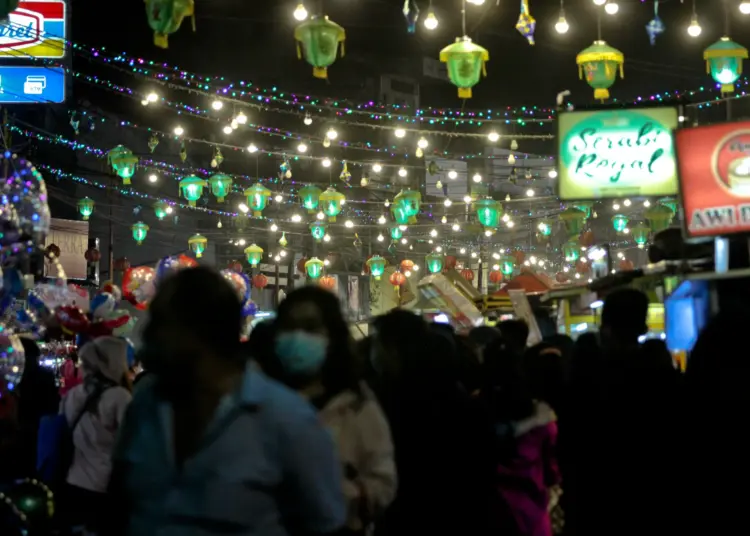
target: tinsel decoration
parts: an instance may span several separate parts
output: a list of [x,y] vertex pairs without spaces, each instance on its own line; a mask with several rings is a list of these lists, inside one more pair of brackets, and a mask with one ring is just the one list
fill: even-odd
[[148,141],[148,147],[151,153],[155,153],[154,152],[159,143],[159,139],[157,135],[158,134],[153,133],[150,137]]
[[658,13],[659,4],[659,0],[654,0],[654,18],[646,25],[646,29],[649,39],[651,46],[655,45],[657,37],[662,34],[665,30],[665,26]]
[[521,0],[520,15],[515,27],[528,41],[531,46],[535,44],[534,36],[536,24],[536,20],[531,15],[529,9],[528,0]]
[[406,20],[407,24],[407,29],[408,33],[413,34],[416,32],[416,26],[419,18],[420,10],[415,0],[405,0],[403,5],[402,12]]

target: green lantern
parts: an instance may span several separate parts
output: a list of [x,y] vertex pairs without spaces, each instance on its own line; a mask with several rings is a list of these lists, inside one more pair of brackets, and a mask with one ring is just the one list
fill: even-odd
[[648,221],[650,230],[655,233],[665,229],[669,227],[673,219],[674,213],[670,208],[661,204],[656,204],[645,211],[644,216]]
[[475,201],[474,205],[479,222],[485,227],[496,228],[499,224],[501,213],[501,206],[499,202],[490,198],[486,198]]
[[148,225],[142,222],[137,222],[131,226],[131,230],[133,238],[136,242],[140,246],[145,239],[149,230],[150,229]]
[[193,207],[196,206],[196,201],[202,197],[203,189],[207,184],[205,180],[193,175],[180,180],[179,185],[180,190],[184,198],[188,200],[189,205]]
[[678,205],[678,201],[674,198],[667,197],[665,198],[659,199],[658,203],[669,208],[673,214],[677,214]]
[[406,189],[408,190],[402,190],[399,194],[394,197],[393,203],[401,209],[408,219],[408,223],[414,224],[418,222],[416,217],[419,213],[421,204],[421,192]]
[[221,203],[231,191],[233,180],[231,176],[221,173],[216,173],[209,178],[209,184],[213,195],[217,198],[217,202]]
[[253,267],[257,266],[260,262],[262,258],[264,251],[263,249],[255,244],[253,244],[244,249],[244,253],[246,257],[248,263]]
[[300,198],[302,207],[308,210],[309,213],[313,213],[318,208],[320,196],[322,192],[320,188],[312,185],[308,185],[299,190],[298,194]]
[[268,200],[271,195],[271,191],[259,183],[257,183],[243,192],[247,199],[247,206],[253,213],[253,217],[262,217],[262,211],[266,208]]
[[436,253],[429,253],[425,258],[428,269],[430,273],[435,274],[441,272],[443,268],[444,264],[444,256],[440,254]]
[[400,205],[392,204],[391,207],[391,212],[395,221],[400,225],[406,225],[410,223],[409,218],[404,209]]
[[617,214],[612,217],[612,223],[614,230],[620,233],[626,229],[630,219],[626,216],[621,214]]
[[148,24],[154,32],[154,42],[155,46],[166,49],[168,46],[168,35],[176,32],[180,27],[185,17],[192,16],[192,28],[195,32],[194,0],[146,0],[145,4]]
[[342,207],[345,202],[345,196],[334,189],[333,186],[331,186],[323,192],[319,197],[319,201],[322,206],[322,210],[329,220],[329,222],[336,222],[336,217],[341,213]]
[[315,16],[297,26],[294,33],[294,37],[297,42],[297,50],[298,58],[302,60],[303,54],[306,61],[313,66],[313,76],[320,79],[327,79],[327,68],[336,62],[339,44],[341,44],[341,54],[343,58],[345,51],[344,43],[347,36],[344,28],[332,21],[326,16]]
[[17,9],[19,4],[19,0],[0,0],[0,20],[5,21],[8,17],[9,14]]
[[593,204],[589,202],[578,202],[571,205],[576,208],[577,208],[585,213],[587,219],[591,218],[592,212]]
[[515,267],[515,258],[511,256],[505,256],[500,259],[500,271],[504,276],[508,276],[512,275]]
[[313,237],[316,242],[321,242],[325,236],[326,232],[326,224],[322,222],[312,222],[309,227]]
[[160,220],[164,219],[168,213],[167,210],[169,206],[166,202],[160,201],[156,201],[153,206],[156,217]]
[[569,207],[560,214],[559,217],[564,224],[567,232],[569,236],[579,235],[582,230],[586,219],[586,213],[576,207]]
[[366,263],[369,268],[371,273],[375,280],[380,280],[385,270],[386,260],[382,257],[378,255],[373,255]]
[[721,85],[721,93],[734,93],[734,83],[739,79],[742,74],[742,61],[748,58],[748,49],[729,39],[730,38],[725,36],[704,50],[704,60],[706,60],[707,72],[711,75],[715,82]]
[[467,99],[472,97],[472,88],[480,81],[482,76],[486,76],[486,63],[489,59],[489,53],[485,48],[473,43],[469,37],[456,38],[454,43],[442,49],[439,58],[442,63],[446,63],[447,73],[450,80],[458,89],[458,98]]
[[131,180],[135,172],[139,158],[135,156],[130,149],[122,145],[119,145],[108,152],[108,161],[114,172],[123,179],[123,184],[127,185],[131,184]]
[[201,258],[207,246],[208,239],[204,236],[199,234],[194,234],[188,241],[189,247],[195,254],[196,258]]
[[401,226],[392,226],[390,230],[390,234],[393,241],[397,241],[401,239],[403,236],[403,232],[400,227]]
[[577,241],[573,240],[566,242],[563,246],[563,251],[564,257],[566,262],[571,263],[577,261],[580,257],[580,247]]
[[313,257],[305,263],[304,267],[307,273],[310,278],[315,280],[321,277],[323,269],[324,263],[316,257]]
[[95,203],[90,197],[85,197],[80,199],[77,204],[78,210],[81,215],[83,220],[88,220],[94,210]]
[[642,248],[648,241],[649,234],[650,232],[650,228],[642,223],[639,223],[631,228],[631,232],[634,239],[638,246],[638,247]]
[[549,237],[552,233],[553,225],[553,221],[547,218],[541,220],[537,227],[539,234],[544,237]]
[[608,45],[603,41],[595,41],[592,45],[579,53],[576,58],[579,69],[579,78],[585,78],[586,82],[594,89],[594,98],[602,101],[610,98],[609,89],[614,83],[619,70],[620,78],[624,78],[624,56],[622,52]]

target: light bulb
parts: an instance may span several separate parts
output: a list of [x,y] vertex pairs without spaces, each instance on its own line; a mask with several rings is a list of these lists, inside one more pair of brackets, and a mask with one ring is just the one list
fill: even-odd
[[312,124],[313,122],[313,120],[310,114],[308,113],[306,113],[303,121],[306,126],[308,126]]
[[153,103],[157,101],[158,100],[158,96],[155,92],[151,92],[147,95],[146,99],[149,103]]
[[502,221],[507,223],[510,219],[510,217],[507,213],[503,215],[501,219],[502,219]]
[[534,190],[530,188],[526,191],[526,195],[529,197],[533,197],[535,194]]
[[143,99],[142,101],[141,99],[141,103],[143,106],[147,106],[149,103],[149,101],[147,99]]
[[739,6],[739,10],[743,15],[747,15],[750,14],[750,1],[742,1]]
[[150,174],[148,178],[151,183],[156,183],[158,179],[157,175],[153,174]]
[[249,209],[244,203],[240,203],[238,206],[239,210],[244,213],[246,213],[250,210]]
[[172,214],[174,210],[172,206],[168,206],[165,210],[166,213],[168,214]]
[[464,203],[469,204],[472,202],[472,199],[470,195],[465,195],[463,199]]
[[378,218],[378,222],[380,225],[384,225],[387,221],[384,215],[382,215]]
[[441,219],[441,223],[446,224],[447,222],[447,216],[443,215],[443,217]]
[[437,246],[435,249],[435,251],[439,253],[442,252],[442,248],[441,246]]
[[326,242],[330,242],[331,238],[330,235],[326,234],[323,239]]
[[326,133],[326,137],[330,140],[334,140],[338,137],[338,133],[334,128],[330,128]]
[[452,226],[452,230],[456,232],[460,231],[460,225],[458,223],[454,223]]
[[223,107],[223,102],[220,100],[214,100],[211,105],[213,109],[217,111],[222,109]]
[[246,244],[246,243],[245,239],[241,239],[238,241],[238,245],[243,246],[247,245]]
[[557,178],[558,174],[558,173],[555,169],[551,169],[548,173],[549,178],[553,179]]
[[631,206],[632,202],[628,199],[626,199],[623,201],[623,205],[626,207],[627,207]]
[[184,134],[184,129],[180,126],[176,126],[173,131],[176,136],[180,136]]
[[345,227],[349,228],[353,228],[354,227],[354,223],[350,220],[347,220],[345,223]]
[[448,176],[450,180],[454,180],[458,177],[458,173],[454,170],[450,170],[448,174]]
[[381,234],[380,233],[377,237],[377,239],[379,242],[383,242],[384,240],[384,236]]
[[473,175],[472,179],[475,183],[479,183],[482,181],[482,177],[481,174],[477,173]]
[[406,135],[406,131],[402,128],[398,128],[394,131],[394,135],[398,138],[404,138]]
[[278,203],[280,203],[283,201],[283,197],[281,194],[277,194],[274,198],[274,201]]
[[308,12],[303,3],[299,3],[293,13],[294,18],[299,21],[303,21],[307,19],[308,15]]
[[448,198],[447,197],[444,201],[444,206],[446,207],[450,207],[452,205],[452,201]]
[[323,167],[325,167],[327,168],[331,166],[331,160],[328,158],[324,158],[321,163],[322,163]]
[[434,30],[438,27],[439,23],[434,11],[430,10],[426,17],[424,21],[424,25],[426,29],[430,30]]
[[485,0],[467,0],[467,2],[474,5],[479,6],[483,5],[485,2]]
[[593,0],[593,3],[598,6],[600,6],[604,5],[607,1],[608,0]]
[[280,256],[282,257],[286,257],[287,253],[285,250],[281,250],[279,253]]
[[610,1],[606,3],[605,8],[605,12],[610,15],[612,15],[616,14],[619,10],[619,6],[616,2]]
[[277,263],[281,261],[281,257],[278,255],[277,255],[273,258],[276,263]]
[[373,172],[378,173],[380,173],[382,170],[382,165],[378,163],[374,163],[372,167]]
[[491,131],[488,135],[488,139],[489,141],[494,143],[500,140],[500,135],[495,131]]
[[251,144],[247,147],[247,151],[250,153],[254,153],[258,152],[258,148],[255,144]]
[[420,138],[418,142],[418,147],[421,149],[426,149],[429,145],[429,144],[428,140],[424,138]]
[[476,252],[471,252],[471,256],[472,258],[476,258],[477,256]]
[[617,202],[613,203],[613,210],[619,210],[620,208],[620,207],[619,203],[615,203]]
[[306,153],[308,149],[308,146],[304,143],[300,143],[297,148],[298,152],[302,153]]
[[408,173],[406,169],[402,167],[398,170],[398,175],[403,178],[404,177],[406,177]]
[[561,15],[555,25],[555,29],[559,34],[563,34],[567,33],[569,29],[569,25],[564,15]]
[[514,155],[512,154],[510,154],[507,160],[508,164],[513,165],[516,163],[516,159]]
[[302,218],[299,214],[294,214],[291,218],[291,219],[293,223],[297,223],[301,222]]
[[402,232],[405,232],[408,228],[408,226],[404,225],[400,225],[399,228]]
[[645,200],[643,203],[643,206],[647,208],[650,207],[651,204],[649,200]]
[[247,123],[248,119],[246,115],[242,112],[241,112],[235,117],[235,121],[239,124],[243,125]]
[[230,125],[233,130],[235,130],[238,128],[239,124],[236,119],[232,119]]
[[688,35],[694,38],[700,36],[702,32],[702,28],[700,25],[697,14],[694,14],[691,19],[691,22],[687,29]]
[[321,211],[320,211],[316,214],[316,218],[319,220],[323,220],[325,218],[325,214]]
[[430,236],[433,237],[433,238],[438,236],[438,234],[437,230],[433,229],[430,232]]
[[233,128],[229,125],[227,125],[223,127],[223,130],[224,134],[230,134],[233,132]]
[[515,224],[514,223],[513,221],[508,221],[506,225],[507,225],[508,228],[513,228]]
[[493,233],[492,231],[488,229],[487,231],[486,229],[484,233],[486,237],[491,237]]

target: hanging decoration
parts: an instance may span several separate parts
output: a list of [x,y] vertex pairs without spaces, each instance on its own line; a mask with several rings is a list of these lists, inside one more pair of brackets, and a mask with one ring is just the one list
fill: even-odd
[[655,233],[668,228],[671,224],[674,214],[674,212],[668,207],[661,204],[655,204],[654,206],[650,207],[645,211],[644,216],[648,222],[651,232]]
[[544,237],[549,237],[552,233],[553,225],[553,221],[548,218],[544,218],[546,219],[541,220],[537,227],[540,234]]
[[704,50],[703,56],[707,66],[707,71],[712,77],[716,83],[720,84],[722,94],[734,92],[734,84],[741,77],[743,70],[743,60],[748,58],[748,49],[734,42],[729,37],[725,36]]
[[137,245],[141,245],[146,238],[147,234],[150,229],[148,225],[142,222],[137,222],[131,226],[132,237],[136,241]]
[[[223,162],[224,158],[222,153],[219,147],[215,147],[213,157],[209,165],[213,168],[219,168]],[[233,120],[233,124],[236,128],[237,123]]]
[[336,287],[337,281],[335,277],[328,275],[321,277],[318,283],[322,288],[333,291]]
[[576,202],[571,204],[572,206],[584,212],[587,220],[592,216],[593,203],[589,202]]
[[194,234],[188,241],[189,246],[191,250],[195,254],[196,258],[201,258],[206,248],[208,240],[206,237],[200,234]]
[[410,272],[414,270],[415,264],[412,260],[408,259],[405,259],[401,261],[400,266],[400,270],[405,273],[406,272]]
[[406,212],[402,206],[394,203],[391,207],[391,213],[393,217],[397,224],[404,226],[410,223],[410,219]]
[[153,206],[156,217],[160,220],[164,219],[168,213],[169,206],[166,202],[162,201],[156,201]]
[[663,198],[658,200],[658,203],[669,208],[673,214],[676,214],[679,204],[677,200],[678,199],[666,197],[668,198]]
[[646,31],[651,45],[655,45],[657,37],[662,34],[665,30],[665,26],[658,13],[659,5],[659,0],[654,0],[654,18],[647,23],[646,27]]
[[305,267],[308,277],[315,280],[321,277],[324,265],[323,261],[319,260],[317,257],[313,257],[305,263]]
[[286,248],[288,244],[288,241],[286,237],[285,232],[282,232],[282,235],[278,242],[278,243],[282,248]]
[[461,275],[466,281],[471,282],[474,280],[475,276],[474,272],[472,269],[466,268],[467,269],[463,269],[460,273]]
[[151,28],[154,32],[154,45],[164,49],[168,48],[168,35],[178,31],[185,17],[192,17],[192,30],[196,32],[194,8],[194,0],[146,0],[145,4],[148,23]]
[[252,212],[254,217],[262,217],[262,211],[266,208],[268,200],[271,195],[271,191],[259,183],[256,184],[245,190],[244,194],[247,200],[247,206]]
[[391,240],[396,241],[401,240],[403,236],[403,231],[402,231],[400,226],[393,226],[390,230]]
[[586,219],[585,212],[575,207],[569,207],[558,216],[563,223],[569,236],[574,236],[580,234]]
[[182,140],[180,144],[179,156],[181,161],[181,162],[185,163],[187,158],[187,150],[184,139]]
[[398,206],[403,212],[408,219],[408,223],[413,224],[417,223],[417,218],[415,217],[419,214],[421,203],[421,192],[406,189],[408,190],[402,190],[399,194],[394,197],[394,206]]
[[521,0],[520,15],[515,27],[521,35],[527,39],[530,45],[534,45],[535,43],[534,37],[536,24],[536,20],[531,16],[528,3],[528,0]]
[[255,275],[252,279],[252,284],[253,288],[261,289],[265,288],[268,284],[268,279],[263,273]]
[[221,173],[214,173],[208,180],[213,195],[217,198],[217,202],[222,203],[227,195],[231,192],[233,181],[231,176]]
[[113,170],[119,177],[123,179],[123,185],[131,185],[131,179],[135,173],[138,161],[138,157],[135,156],[130,149],[122,145],[119,145],[108,152],[108,161]]
[[95,203],[90,197],[85,197],[80,199],[77,204],[78,210],[82,217],[84,221],[88,220],[92,214],[94,210]]
[[351,178],[351,174],[348,169],[347,161],[343,161],[342,164],[342,170],[339,176],[339,179],[347,183],[349,182]]
[[501,213],[501,206],[499,202],[490,198],[484,198],[476,201],[474,204],[479,222],[485,227],[490,228],[496,228],[499,224]]
[[294,37],[297,42],[297,50],[298,58],[302,60],[303,54],[306,61],[313,66],[313,76],[320,79],[327,79],[327,69],[336,61],[339,45],[341,43],[341,54],[343,58],[345,51],[344,43],[346,36],[345,30],[326,16],[315,16],[297,26],[294,33]]
[[155,133],[150,136],[148,143],[149,152],[153,154],[155,150],[159,143],[159,139],[157,134]]
[[458,98],[468,99],[472,97],[472,89],[480,80],[482,76],[486,76],[486,63],[489,59],[489,52],[484,48],[473,43],[469,37],[464,36],[442,50],[439,57],[441,62],[446,63],[449,80],[458,88]]
[[440,254],[434,252],[426,255],[425,259],[428,269],[430,273],[435,274],[441,272],[443,268],[444,264],[444,257]]
[[622,214],[617,214],[612,217],[612,223],[614,230],[620,233],[626,229],[629,222],[629,218]]
[[291,165],[288,159],[285,156],[284,159],[280,165],[280,177],[282,178],[291,179],[293,175],[291,169]]
[[624,56],[622,52],[610,46],[604,41],[598,40],[577,55],[576,60],[579,67],[579,76],[584,79],[594,90],[594,98],[603,101],[610,97],[609,88],[614,84],[619,69],[620,77],[624,79]]
[[503,275],[507,276],[511,276],[515,268],[516,260],[513,256],[505,256],[500,259],[500,270]]
[[384,272],[386,264],[386,260],[382,257],[378,255],[373,255],[366,263],[369,268],[371,274],[375,280],[380,280]]
[[404,0],[402,11],[407,23],[407,29],[408,33],[413,34],[416,32],[416,27],[420,14],[420,10],[415,0]]
[[576,240],[571,240],[563,245],[563,254],[566,262],[571,263],[577,261],[580,257],[580,247]]
[[246,257],[247,261],[252,267],[256,267],[262,259],[264,251],[263,249],[255,244],[252,244],[243,250]]
[[489,272],[489,279],[490,283],[494,285],[498,285],[501,284],[504,278],[504,274],[501,271],[493,270]]
[[321,242],[324,238],[326,234],[326,224],[322,222],[312,222],[309,227],[313,237],[316,242]]
[[200,199],[203,193],[203,188],[207,185],[206,181],[196,176],[193,175],[180,180],[179,185],[181,191],[184,198],[188,200],[189,206],[194,207],[196,206],[196,202]]
[[309,213],[314,213],[317,208],[318,208],[320,196],[322,192],[321,189],[316,186],[311,185],[307,185],[298,191],[298,195],[300,199],[302,207],[308,210]]
[[334,189],[333,186],[331,186],[319,196],[319,201],[322,205],[322,212],[328,217],[329,221],[333,223],[336,222],[336,217],[341,213],[342,207],[345,201],[345,196]]
[[389,277],[389,281],[396,289],[398,291],[400,287],[406,284],[407,280],[406,276],[402,273],[398,271],[394,271]]
[[639,223],[631,228],[631,233],[635,242],[636,242],[639,248],[643,248],[648,241],[649,234],[650,232],[650,228],[642,223]]

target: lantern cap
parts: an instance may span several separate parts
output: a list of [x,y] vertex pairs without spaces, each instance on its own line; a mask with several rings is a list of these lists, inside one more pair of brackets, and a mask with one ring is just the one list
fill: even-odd
[[579,66],[587,63],[601,61],[611,61],[620,64],[624,63],[624,56],[622,52],[610,46],[604,40],[597,40],[592,45],[578,53],[576,57],[576,61]]
[[194,175],[191,175],[180,180],[180,186],[188,185],[195,185],[204,186],[207,184],[206,181]]
[[569,207],[559,214],[559,218],[562,220],[573,220],[581,218],[586,219],[586,213],[582,210],[576,207]]
[[271,191],[260,183],[256,183],[256,184],[244,190],[244,196],[259,195],[267,197],[271,195]]
[[198,243],[203,243],[207,242],[207,238],[204,236],[200,234],[196,234],[192,236],[191,236],[188,241],[189,244]]
[[264,252],[264,250],[256,244],[252,244],[243,250],[246,253],[250,252],[253,253],[253,252],[262,253]]
[[302,22],[295,28],[294,35],[295,40],[302,41],[305,37],[305,33],[310,31],[313,29],[319,29],[324,28],[333,30],[338,32],[338,39],[342,42],[345,38],[346,32],[344,28],[338,24],[330,20],[327,15],[314,15],[307,20]]
[[658,203],[650,207],[644,212],[644,216],[648,219],[667,218],[672,218],[674,214],[671,208],[660,203]]
[[231,176],[221,172],[217,172],[210,176],[209,181],[212,182],[223,181],[227,180],[232,181],[232,177]]
[[325,202],[326,201],[341,201],[345,199],[345,196],[336,190],[333,186],[329,186],[320,196],[320,200]]
[[724,36],[716,42],[711,45],[704,50],[704,59],[708,60],[716,58],[735,57],[744,59],[748,59],[748,49],[737,43],[731,40],[728,36]]
[[452,56],[472,54],[479,54],[483,61],[489,61],[489,54],[488,50],[472,42],[472,41],[467,35],[462,37],[456,37],[455,42],[442,49],[439,56],[440,61],[444,63],[448,61]]

